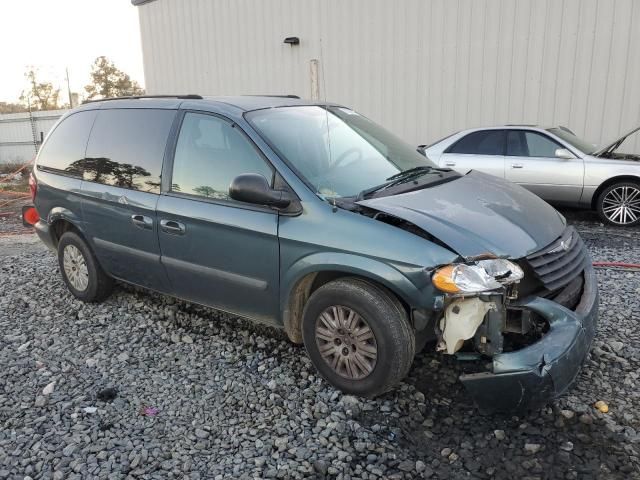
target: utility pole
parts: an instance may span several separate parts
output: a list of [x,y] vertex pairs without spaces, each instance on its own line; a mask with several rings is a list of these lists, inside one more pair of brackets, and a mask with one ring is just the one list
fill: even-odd
[[66,74],[66,78],[68,94],[69,105],[71,109],[74,108],[72,97],[71,93],[70,86],[69,76],[68,67],[65,68]]

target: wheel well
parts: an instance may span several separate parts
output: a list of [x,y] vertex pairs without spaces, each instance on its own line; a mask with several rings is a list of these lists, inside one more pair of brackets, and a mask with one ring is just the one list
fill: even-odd
[[630,182],[640,184],[640,177],[633,176],[629,175],[619,176],[611,178],[602,183],[597,189],[594,193],[591,204],[592,209],[596,210],[597,206],[597,202],[598,198],[603,191],[610,186],[616,183],[625,182]]
[[285,308],[284,315],[284,324],[285,330],[290,340],[295,343],[302,344],[302,314],[306,303],[310,296],[320,287],[332,281],[345,277],[349,277],[358,278],[373,284],[390,292],[402,305],[405,309],[408,315],[410,315],[410,308],[406,302],[398,295],[387,287],[376,281],[361,275],[356,275],[352,273],[339,271],[324,271],[310,273],[306,275],[296,283],[290,294],[288,304]]
[[68,231],[73,231],[84,239],[84,237],[80,231],[70,222],[64,219],[60,219],[55,221],[50,227],[54,244],[57,247],[59,241],[62,235]]

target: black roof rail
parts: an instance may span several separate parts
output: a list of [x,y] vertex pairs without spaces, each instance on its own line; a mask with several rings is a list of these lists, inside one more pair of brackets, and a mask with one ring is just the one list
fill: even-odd
[[287,94],[289,95],[282,95],[268,94],[266,95],[244,95],[246,96],[265,97],[284,98],[300,99],[301,97],[297,95]]
[[93,100],[87,100],[83,101],[83,104],[90,103],[106,101],[119,100],[145,99],[164,98],[189,99],[203,99],[202,95],[192,94],[186,94],[184,95],[146,95],[132,96],[112,97]]

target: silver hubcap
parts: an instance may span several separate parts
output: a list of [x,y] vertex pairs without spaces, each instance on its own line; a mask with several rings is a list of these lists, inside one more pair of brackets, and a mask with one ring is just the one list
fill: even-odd
[[75,245],[68,245],[64,248],[63,259],[63,265],[66,277],[73,287],[78,291],[83,291],[88,287],[89,275],[85,259],[80,250]]
[[361,379],[366,377],[373,371],[377,360],[377,345],[373,332],[367,323],[360,315],[350,308],[342,306],[330,306],[317,318],[315,332],[316,342],[324,361],[340,376],[349,379]]
[[640,218],[640,189],[630,186],[621,186],[611,190],[603,200],[603,212],[607,219],[614,223],[623,225],[635,222]]

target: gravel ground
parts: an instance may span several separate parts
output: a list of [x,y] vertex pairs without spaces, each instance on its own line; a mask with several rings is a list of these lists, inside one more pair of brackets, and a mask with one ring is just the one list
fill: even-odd
[[[601,293],[601,321],[594,348],[573,389],[553,404],[524,416],[479,416],[457,379],[464,366],[444,356],[428,353],[418,355],[408,378],[397,390],[375,400],[363,400],[340,394],[317,377],[303,349],[287,342],[282,332],[168,298],[121,285],[106,303],[94,306],[76,301],[63,286],[54,256],[28,235],[0,239],[0,478],[372,478],[467,478],[576,479],[601,478],[640,479],[640,393],[637,387],[640,374],[640,273],[612,270],[598,270]],[[596,260],[640,261],[640,230],[603,228],[583,213],[567,212],[567,218],[581,230]],[[592,405],[600,399],[610,405],[608,414],[599,413]]]

